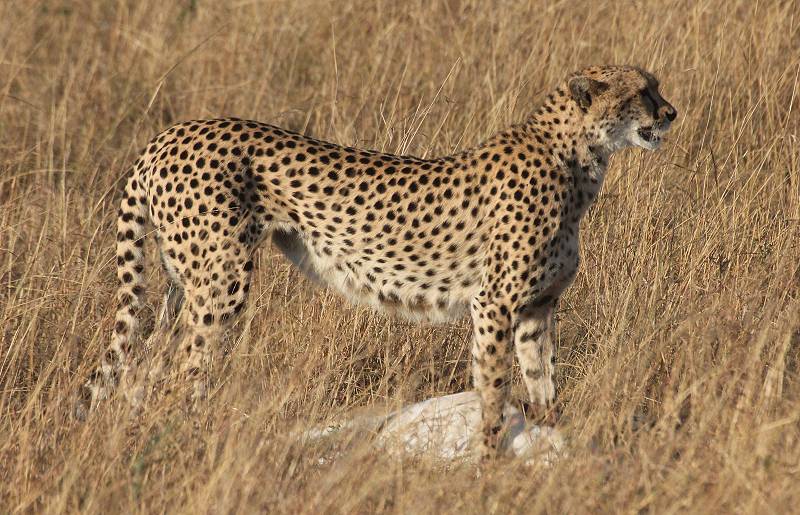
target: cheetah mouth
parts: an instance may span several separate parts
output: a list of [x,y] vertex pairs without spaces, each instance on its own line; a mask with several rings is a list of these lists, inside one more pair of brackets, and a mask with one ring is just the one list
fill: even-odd
[[639,140],[638,145],[647,149],[654,149],[660,147],[662,132],[653,126],[648,126],[646,127],[639,127],[636,131],[636,135]]
[[640,127],[637,131],[640,138],[649,143],[655,143],[660,140],[660,136],[654,132],[653,126],[649,127]]

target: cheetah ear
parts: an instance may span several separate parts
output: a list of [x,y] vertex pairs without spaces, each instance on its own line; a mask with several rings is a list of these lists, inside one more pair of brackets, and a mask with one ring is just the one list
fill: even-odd
[[608,84],[585,76],[577,76],[570,79],[568,85],[572,97],[583,110],[587,109],[592,103],[593,97],[597,96],[605,91],[609,88]]

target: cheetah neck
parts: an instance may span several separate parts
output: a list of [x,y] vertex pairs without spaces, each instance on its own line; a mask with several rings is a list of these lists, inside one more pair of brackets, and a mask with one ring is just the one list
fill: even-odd
[[572,171],[579,183],[584,183],[592,189],[599,189],[605,176],[609,158],[614,150],[609,145],[601,143],[584,124],[582,110],[566,91],[566,86],[562,86],[548,96],[545,102],[528,120],[525,124],[530,137],[548,148],[554,160]]

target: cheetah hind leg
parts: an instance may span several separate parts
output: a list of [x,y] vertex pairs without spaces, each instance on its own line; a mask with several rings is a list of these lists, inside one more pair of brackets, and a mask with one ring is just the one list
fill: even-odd
[[196,402],[204,399],[207,394],[208,376],[213,354],[220,347],[222,337],[244,309],[249,293],[253,265],[249,249],[245,246],[227,241],[221,245],[218,255],[211,259],[202,283],[186,284],[184,305],[181,315],[185,332],[180,340],[179,353],[183,358],[180,372],[182,376],[193,384],[192,400]]
[[168,284],[164,297],[162,305],[157,322],[157,329],[171,329],[175,322],[176,322],[184,301],[184,294],[183,287],[176,282],[172,281]]
[[147,380],[149,384],[157,384],[163,381],[166,371],[170,369],[179,342],[185,329],[180,315],[184,301],[184,289],[180,283],[174,280],[169,283],[165,292],[155,331],[148,340],[147,345],[148,349],[155,349],[156,353],[148,369]]
[[182,327],[180,316],[185,296],[184,288],[175,264],[168,257],[161,246],[162,241],[159,237],[160,252],[163,270],[169,278],[154,332],[147,341],[147,348],[151,350],[155,347],[157,351],[148,368],[147,379],[148,384],[156,384],[162,381],[166,370],[170,368],[177,344],[181,337]]
[[183,287],[175,281],[170,281],[164,294],[162,306],[153,332],[145,341],[146,356],[142,357],[136,365],[134,373],[130,375],[123,388],[123,393],[131,408],[131,416],[138,415],[149,393],[166,383],[167,374],[170,369],[177,346],[183,331],[179,318],[184,298]]
[[163,297],[163,301],[154,333],[148,340],[148,348],[156,351],[148,370],[147,381],[153,385],[164,382],[167,372],[171,369],[177,349],[185,331],[185,323],[181,316],[184,299],[184,289],[176,280],[169,283]]

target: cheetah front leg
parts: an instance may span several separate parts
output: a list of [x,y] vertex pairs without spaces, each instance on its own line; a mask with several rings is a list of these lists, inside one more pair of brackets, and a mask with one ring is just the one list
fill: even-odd
[[481,398],[482,411],[480,452],[481,460],[485,461],[497,455],[502,438],[503,421],[503,408],[508,397],[510,388],[511,350],[511,330],[510,309],[489,302],[484,293],[473,301],[471,310],[474,332],[472,359],[473,382]]
[[556,353],[555,341],[553,336],[554,328],[554,310],[556,302],[551,296],[546,296],[528,305],[520,314],[514,332],[515,348],[526,387],[531,401],[538,407],[542,408],[547,411],[540,415],[546,415],[551,422],[550,416],[556,397],[554,378]]

